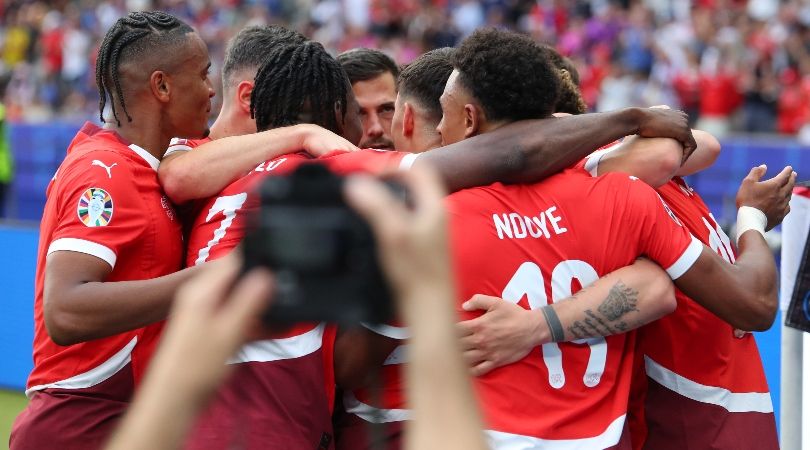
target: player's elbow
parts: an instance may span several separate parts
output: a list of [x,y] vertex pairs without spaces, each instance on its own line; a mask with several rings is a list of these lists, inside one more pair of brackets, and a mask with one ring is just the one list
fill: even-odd
[[748,323],[746,328],[736,327],[746,331],[767,331],[774,323],[778,307],[778,301],[775,295],[764,295],[757,299],[755,305],[752,309]]
[[652,187],[657,188],[667,183],[677,172],[681,166],[683,151],[682,145],[674,139],[655,139],[656,151],[651,153],[655,158],[649,162],[649,179],[643,180]]
[[721,151],[721,144],[714,136],[707,132],[699,130],[692,130],[692,132],[697,144],[697,148],[701,151],[707,164],[706,167],[712,166],[717,159]]
[[649,285],[648,287],[650,295],[655,299],[655,310],[654,319],[658,319],[675,311],[677,304],[674,286],[668,275],[662,270],[659,269],[651,273],[649,280]]
[[174,204],[181,204],[190,200],[188,189],[192,184],[192,177],[190,173],[184,169],[182,164],[166,164],[165,167],[161,166],[158,172],[159,180],[165,194]]
[[77,344],[85,341],[81,325],[81,321],[76,318],[73,314],[53,308],[46,308],[44,312],[44,319],[46,330],[52,341],[58,345],[63,346],[67,346]]

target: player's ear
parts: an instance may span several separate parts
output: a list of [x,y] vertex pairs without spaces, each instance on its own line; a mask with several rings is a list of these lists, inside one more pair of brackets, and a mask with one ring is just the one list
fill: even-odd
[[415,113],[413,107],[409,102],[405,102],[403,107],[403,111],[402,132],[403,136],[410,138],[413,134],[415,126]]
[[151,73],[150,78],[150,90],[157,100],[163,103],[167,103],[170,99],[171,93],[171,87],[170,78],[166,72],[158,70]]
[[482,116],[483,112],[480,107],[474,104],[465,104],[464,109],[464,119],[465,131],[464,135],[465,139],[477,135],[482,125]]
[[251,95],[254,88],[254,82],[245,80],[239,83],[236,89],[236,100],[239,107],[243,112],[250,115]]

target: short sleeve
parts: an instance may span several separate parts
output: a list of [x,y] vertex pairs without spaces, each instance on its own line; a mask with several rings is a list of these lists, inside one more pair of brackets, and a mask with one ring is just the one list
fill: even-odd
[[[697,238],[693,237],[666,203],[651,187],[629,175],[631,181],[628,192],[628,207],[634,209],[638,216],[641,241],[641,252],[665,269],[672,279],[677,279],[691,268],[700,255],[703,249],[703,245]],[[625,174],[608,174],[615,177],[629,177]]]
[[193,146],[193,142],[187,139],[179,138],[172,138],[168,147],[164,154],[164,158],[170,155],[178,153],[185,152],[192,150]]
[[143,200],[133,179],[134,175],[129,166],[130,160],[114,152],[90,152],[60,170],[56,193],[57,211],[56,224],[48,250],[48,254],[58,251],[73,251],[96,256],[115,268],[116,260],[125,246],[134,244],[150,224],[142,204]]
[[326,155],[322,158],[329,164],[330,168],[338,173],[365,172],[373,174],[379,174],[389,171],[409,169],[415,160],[417,155],[409,153],[392,151],[385,151],[368,149],[352,152],[344,152]]

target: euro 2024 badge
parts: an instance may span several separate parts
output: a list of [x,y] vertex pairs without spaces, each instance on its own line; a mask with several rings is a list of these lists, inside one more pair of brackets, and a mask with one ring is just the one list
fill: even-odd
[[79,219],[88,227],[94,227],[105,226],[110,223],[113,213],[113,200],[109,193],[100,188],[88,188],[82,195],[78,202],[77,211]]

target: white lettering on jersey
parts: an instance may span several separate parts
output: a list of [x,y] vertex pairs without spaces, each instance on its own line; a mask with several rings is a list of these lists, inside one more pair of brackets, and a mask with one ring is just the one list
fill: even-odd
[[536,215],[531,217],[518,214],[514,212],[510,213],[492,214],[493,222],[498,235],[499,239],[503,240],[505,236],[511,239],[523,239],[527,237],[538,238],[542,236],[548,239],[552,236],[549,230],[549,223],[554,235],[561,235],[569,230],[563,226],[557,225],[564,219],[560,216],[554,214],[557,209],[555,205]]
[[263,162],[256,167],[253,171],[260,172],[269,172],[279,167],[283,162],[287,160],[287,158],[283,158],[273,161],[267,162]]
[[114,163],[110,166],[108,166],[99,160],[94,160],[91,162],[91,166],[98,166],[104,168],[107,173],[109,178],[111,179],[111,169],[118,164]]

